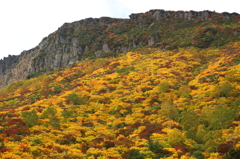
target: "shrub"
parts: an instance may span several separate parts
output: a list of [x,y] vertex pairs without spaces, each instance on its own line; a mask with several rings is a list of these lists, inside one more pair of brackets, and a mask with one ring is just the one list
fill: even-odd
[[50,119],[49,124],[53,127],[51,128],[58,129],[60,128],[60,119],[54,116],[53,115]]
[[32,140],[31,139],[31,143],[34,145],[38,145],[42,143],[42,141],[40,139],[36,138]]
[[194,41],[195,40],[198,42],[194,45],[197,47],[202,48],[206,48],[210,46],[215,39],[215,35],[216,35],[218,31],[217,28],[208,27],[204,28],[202,31],[201,29],[199,35],[194,37]]
[[222,159],[239,159],[240,157],[240,148],[237,149],[233,150],[235,149],[230,150],[228,154],[226,155],[227,156]]
[[12,92],[17,89],[21,86],[22,86],[23,82],[24,81],[19,81],[15,82],[9,85],[9,87],[7,89],[8,92]]
[[159,142],[155,142],[151,139],[149,139],[148,143],[148,147],[152,152],[157,153],[163,153],[163,150],[164,146],[160,143]]
[[217,151],[223,153],[227,153],[233,146],[233,144],[231,143],[221,143],[223,144],[219,144],[217,148]]
[[75,94],[69,94],[67,98],[68,102],[69,101],[74,105],[80,105],[85,104],[85,103],[87,100],[87,98],[83,96],[81,98],[79,95]]
[[46,69],[43,69],[37,72],[33,72],[29,74],[28,74],[26,78],[29,79],[37,77],[45,73],[46,71]]
[[66,120],[66,118],[70,118],[73,113],[73,111],[71,110],[67,110],[69,111],[64,111],[63,110],[62,115]]
[[125,159],[144,159],[145,158],[143,154],[140,153],[140,150],[136,149],[131,149],[133,150],[128,151],[126,156]]
[[37,157],[41,156],[41,152],[38,150],[34,150],[30,153],[35,157]]
[[197,159],[204,159],[204,156],[201,151],[194,151],[192,155],[192,157],[196,158]]
[[135,67],[125,67],[123,68],[122,68],[116,71],[119,75],[125,75],[131,72],[131,71],[135,71]]
[[100,68],[101,67],[106,66],[107,65],[109,61],[107,59],[101,58],[96,59],[90,66],[89,65],[86,72],[88,73]]
[[56,142],[62,145],[68,145],[76,143],[76,137],[70,134],[66,134],[68,135],[64,135],[61,139],[56,140],[58,141]]

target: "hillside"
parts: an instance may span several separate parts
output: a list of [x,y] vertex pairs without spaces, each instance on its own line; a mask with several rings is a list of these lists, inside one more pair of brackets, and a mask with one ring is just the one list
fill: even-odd
[[196,11],[175,11],[151,10],[145,13],[130,14],[130,19],[119,19],[107,17],[95,18],[89,18],[71,23],[66,23],[57,30],[46,37],[34,48],[30,50],[24,51],[18,56],[10,56],[0,61],[0,90],[19,80],[34,77],[45,72],[67,67],[77,62],[88,58],[92,59],[102,57],[116,56],[120,53],[125,53],[140,47],[150,47],[169,50],[173,50],[179,47],[185,47],[193,46],[199,48],[220,47],[230,42],[234,42],[239,41],[239,24],[240,16],[236,13],[219,13],[208,11],[194,12]]
[[180,48],[176,50],[162,50],[155,48],[139,48],[134,51],[121,54],[115,57],[88,59],[78,62],[64,69],[49,71],[42,75],[28,80],[19,81],[0,91],[0,153],[1,158],[6,159],[30,158],[95,159],[118,159],[122,158],[131,159],[157,159],[162,158],[201,159],[205,158],[212,159],[236,159],[240,157],[240,89],[239,85],[240,79],[240,42],[226,44],[223,48],[198,48],[193,46],[186,48]]

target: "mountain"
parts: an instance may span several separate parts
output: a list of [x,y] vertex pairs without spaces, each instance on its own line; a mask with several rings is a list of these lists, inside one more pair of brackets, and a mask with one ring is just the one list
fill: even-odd
[[197,12],[193,11],[175,11],[151,10],[145,13],[131,14],[129,19],[119,19],[107,17],[97,18],[89,18],[71,23],[66,23],[53,33],[43,39],[38,46],[28,51],[24,51],[18,56],[10,56],[0,61],[0,89],[7,87],[11,83],[28,78],[34,77],[44,72],[66,67],[87,58],[92,58],[114,56],[120,53],[125,53],[139,47],[151,47],[171,50],[180,47],[185,47],[194,46],[199,48],[216,47],[222,46],[229,42],[239,41],[239,14],[235,13],[219,13],[208,11]]
[[2,79],[8,79],[10,85],[0,91],[0,158],[5,159],[13,158],[18,159],[26,158],[33,159],[51,158],[68,159],[160,159],[164,158],[171,159],[175,158],[186,159],[240,159],[240,64],[239,15],[226,13],[221,14],[207,11],[201,12],[177,12],[158,10],[143,13],[130,15],[130,19],[114,19],[110,18],[88,19],[64,25],[44,39],[36,48],[24,52],[18,56],[10,56],[1,61]]
[[74,158],[81,159],[100,159],[104,158],[119,159],[124,158],[128,159],[162,158],[201,159],[205,158],[212,159],[236,159],[240,157],[240,136],[239,132],[240,126],[240,89],[239,85],[240,79],[240,42],[236,42],[221,48],[209,48],[201,49],[194,47],[182,48],[177,51],[163,50],[152,48],[142,48],[114,57],[91,59],[80,61],[64,69],[46,73],[37,77],[13,83],[7,88],[0,91],[0,156],[4,159],[12,158],[16,159],[25,158],[33,159],[48,158],[70,159]]

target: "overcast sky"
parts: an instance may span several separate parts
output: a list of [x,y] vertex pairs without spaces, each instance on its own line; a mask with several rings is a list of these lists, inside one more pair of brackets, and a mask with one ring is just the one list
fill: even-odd
[[9,55],[19,55],[24,50],[28,50],[38,45],[42,39],[58,29],[63,23],[76,21],[90,17],[97,18],[104,16],[107,16],[117,18],[129,18],[130,13],[140,13],[146,12],[152,9],[176,10],[183,10],[187,11],[192,10],[198,11],[207,10],[219,12],[235,12],[240,13],[239,0],[230,0],[226,1],[220,0],[202,0],[198,1],[188,0],[0,0],[0,59]]

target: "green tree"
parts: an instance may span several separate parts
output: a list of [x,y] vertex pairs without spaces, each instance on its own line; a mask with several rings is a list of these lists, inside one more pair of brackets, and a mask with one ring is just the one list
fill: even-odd
[[55,129],[59,129],[60,127],[60,119],[55,116],[54,116],[50,117],[50,119],[49,124]]
[[230,93],[231,92],[233,88],[231,84],[227,83],[222,83],[224,84],[221,84],[215,87],[215,89],[213,93],[212,91],[212,96],[215,97],[229,97]]
[[217,151],[218,142],[217,144],[215,140],[209,140],[207,141],[206,142],[204,146],[204,150],[207,152],[213,152]]
[[227,107],[222,105],[218,105],[213,111],[211,114],[211,118],[209,118],[210,123],[209,128],[214,130],[221,129],[225,128],[230,125],[233,120],[235,119],[235,115],[234,110],[232,110],[228,108]]
[[236,112],[240,112],[239,111],[240,106],[239,108],[240,105],[240,96],[234,101],[232,106],[234,111]]
[[163,153],[164,145],[159,142],[153,141],[151,138],[150,140],[149,138],[148,145],[149,150],[155,153]]
[[204,106],[201,112],[201,114],[199,120],[200,125],[205,125],[203,126],[208,127],[210,122],[209,120],[210,120],[212,116],[212,111],[215,109],[213,107],[205,106]]
[[168,144],[172,146],[179,145],[183,145],[183,143],[185,139],[185,138],[180,130],[179,130],[175,128],[173,130],[168,133],[168,141],[166,142],[170,143]]
[[50,118],[50,117],[55,115],[57,112],[57,111],[53,106],[49,106],[49,107],[46,108],[48,109],[45,109],[41,116],[41,118]]
[[181,118],[182,119],[180,119],[183,126],[185,130],[192,129],[190,128],[195,129],[196,129],[197,125],[199,125],[199,117],[196,112],[195,112],[191,110],[189,111],[188,111],[185,113],[184,114]]
[[217,141],[217,139],[220,143],[221,141],[222,131],[220,130],[215,130],[213,131],[208,131],[203,138],[204,141],[206,142],[210,140],[214,140]]
[[203,139],[205,143],[204,146],[204,150],[209,152],[213,152],[217,151],[217,146],[218,148],[219,143],[223,142],[222,139],[222,131],[220,130],[215,130],[213,131],[209,131],[204,135]]
[[185,133],[186,138],[194,140],[196,140],[196,132],[192,129],[188,129]]
[[192,157],[196,158],[197,159],[204,159],[204,156],[201,151],[194,151],[192,155]]
[[31,110],[33,111],[26,111],[22,112],[21,117],[22,115],[22,119],[28,127],[31,127],[38,124],[38,116],[35,110]]
[[203,125],[199,125],[196,133],[196,139],[198,143],[204,143],[204,140],[203,139],[207,132],[205,126]]

